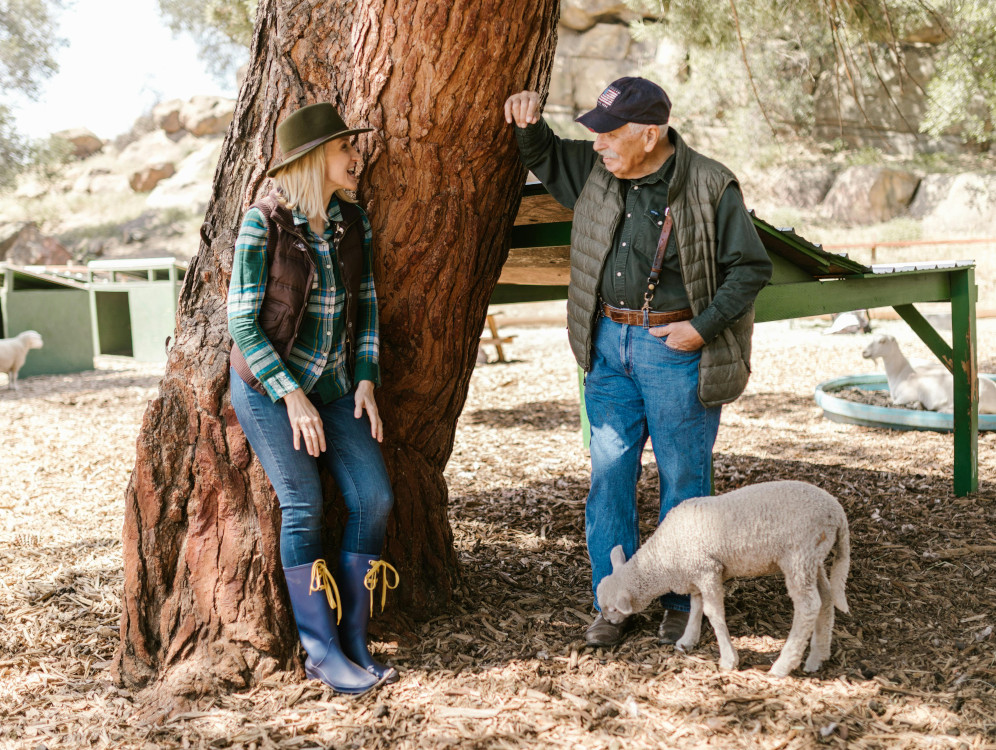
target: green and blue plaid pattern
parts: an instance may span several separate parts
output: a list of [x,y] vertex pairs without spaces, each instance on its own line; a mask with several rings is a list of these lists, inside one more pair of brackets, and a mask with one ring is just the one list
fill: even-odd
[[334,198],[329,204],[328,223],[321,238],[312,232],[305,216],[295,209],[294,221],[309,240],[316,266],[316,276],[297,338],[285,363],[260,328],[258,317],[265,294],[268,271],[266,252],[267,223],[260,209],[251,208],[244,217],[236,243],[227,307],[230,332],[252,371],[275,402],[299,387],[309,394],[314,388],[326,403],[349,393],[355,381],[370,380],[379,385],[379,342],[377,305],[372,268],[371,227],[366,215],[361,211],[363,227],[363,274],[357,306],[357,330],[354,374],[349,372],[344,314],[346,295],[339,273],[332,242],[336,222],[343,221],[338,199]]

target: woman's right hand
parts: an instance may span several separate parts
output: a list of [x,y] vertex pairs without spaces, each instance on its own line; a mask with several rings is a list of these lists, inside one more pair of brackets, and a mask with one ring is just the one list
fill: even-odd
[[316,409],[302,389],[299,388],[283,397],[293,432],[293,444],[295,450],[299,450],[302,437],[307,451],[312,457],[318,457],[326,448],[325,436],[321,417]]

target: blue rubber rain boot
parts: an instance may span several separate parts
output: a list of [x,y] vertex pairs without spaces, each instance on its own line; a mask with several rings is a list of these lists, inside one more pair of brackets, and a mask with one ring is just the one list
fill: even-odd
[[323,560],[319,559],[310,564],[284,568],[286,582],[301,642],[307,654],[305,669],[307,677],[320,680],[338,692],[348,694],[364,693],[378,683],[379,679],[347,658],[341,649],[336,619],[337,613],[332,610],[338,606],[338,613],[342,612],[335,583]]
[[[350,659],[373,675],[391,684],[400,678],[396,670],[375,660],[367,648],[367,627],[373,608],[374,591],[378,583],[378,576],[383,575],[382,611],[387,589],[398,586],[398,575],[393,566],[381,561],[379,557],[343,551],[340,555],[338,574],[342,590],[342,618],[340,626],[340,635],[343,651]],[[388,575],[394,575],[394,585],[388,583]]]

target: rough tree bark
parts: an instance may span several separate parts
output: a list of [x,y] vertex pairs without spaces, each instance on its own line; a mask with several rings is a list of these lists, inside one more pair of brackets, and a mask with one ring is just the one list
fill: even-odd
[[526,87],[546,91],[556,38],[557,0],[360,0],[334,3],[317,0],[265,0],[260,5],[248,72],[216,173],[200,251],[189,267],[181,295],[176,332],[159,392],[146,411],[137,445],[137,460],[126,494],[123,610],[120,645],[113,664],[118,683],[133,688],[149,686],[173,696],[244,687],[278,669],[297,668],[295,630],[289,614],[278,556],[279,510],[270,485],[253,458],[228,401],[226,295],[235,239],[244,209],[266,188],[265,169],[276,160],[275,126],[292,108],[317,101],[332,101],[350,123],[369,124],[378,130],[359,139],[367,159],[360,193],[367,199],[375,234],[376,278],[381,307],[383,387],[377,392],[387,431],[384,452],[397,497],[384,554],[403,575],[393,606],[419,617],[447,602],[457,574],[442,471],[452,449],[456,422],[464,401],[489,298],[500,271],[524,173],[499,108],[508,94]]

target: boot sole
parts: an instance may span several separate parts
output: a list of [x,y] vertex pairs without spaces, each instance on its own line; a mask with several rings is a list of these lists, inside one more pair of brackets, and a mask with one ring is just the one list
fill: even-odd
[[373,689],[384,682],[385,680],[379,679],[368,687],[348,688],[335,685],[324,679],[322,675],[316,670],[305,668],[307,678],[315,679],[332,688],[335,692],[350,695],[361,695]]

